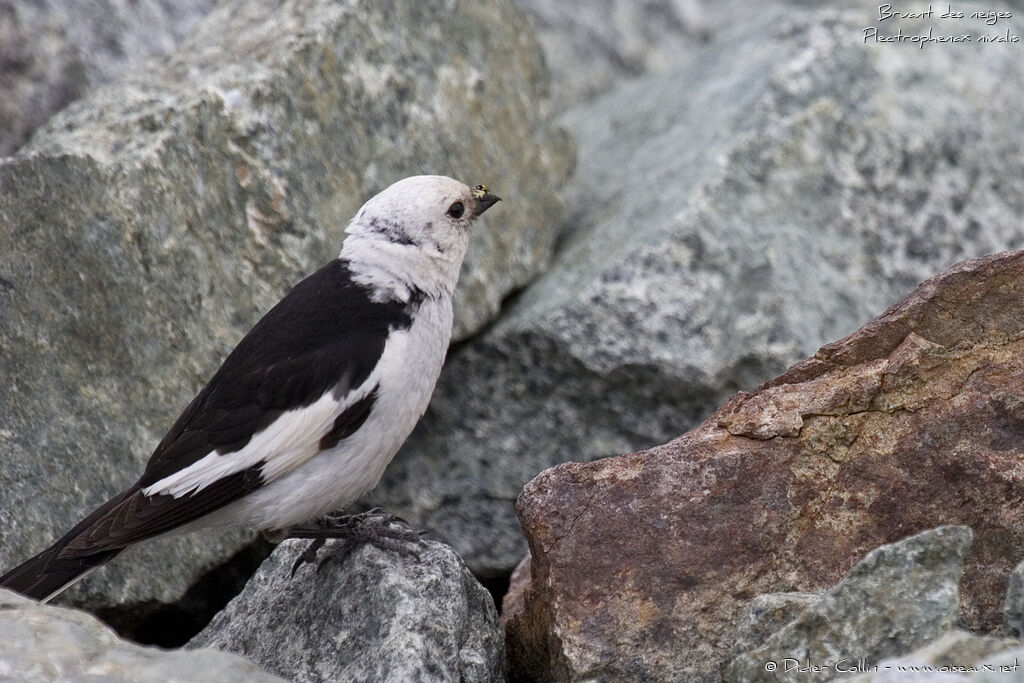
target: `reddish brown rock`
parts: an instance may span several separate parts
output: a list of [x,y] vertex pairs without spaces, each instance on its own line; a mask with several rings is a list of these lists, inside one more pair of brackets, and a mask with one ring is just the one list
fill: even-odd
[[736,617],[751,598],[765,592],[821,590],[834,584],[870,549],[945,523],[971,526],[976,536],[961,587],[964,625],[983,632],[997,627],[1008,574],[1024,554],[1024,252],[1008,252],[957,264],[845,339],[827,346],[751,394],[739,393],[694,431],[649,451],[587,463],[569,463],[547,470],[525,487],[517,507],[532,553],[531,580],[507,624],[512,673],[523,679],[716,680],[730,655]]
[[[499,619],[500,624],[504,629],[510,617],[523,611],[524,594],[530,584],[531,575],[530,574],[531,557],[528,552],[514,569],[510,577],[509,587],[503,597]],[[1024,590],[1018,592],[1024,593]]]

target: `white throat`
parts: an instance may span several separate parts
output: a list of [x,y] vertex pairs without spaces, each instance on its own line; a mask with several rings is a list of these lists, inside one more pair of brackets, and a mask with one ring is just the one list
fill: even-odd
[[396,243],[372,233],[352,232],[345,239],[339,257],[348,261],[354,280],[375,290],[374,298],[381,301],[390,299],[408,302],[417,291],[431,298],[452,297],[458,278],[461,265],[467,246],[462,244],[446,253],[409,244]]

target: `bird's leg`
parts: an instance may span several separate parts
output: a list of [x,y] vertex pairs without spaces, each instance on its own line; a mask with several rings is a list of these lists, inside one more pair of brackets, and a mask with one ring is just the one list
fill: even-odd
[[292,568],[292,577],[302,564],[315,562],[317,552],[328,538],[339,538],[350,541],[339,549],[335,559],[343,559],[359,544],[368,543],[382,549],[413,556],[420,561],[420,554],[409,545],[422,546],[425,532],[412,529],[406,520],[384,512],[378,507],[362,513],[353,515],[328,515],[317,520],[311,526],[293,527],[286,537],[314,539],[308,548],[298,558]]

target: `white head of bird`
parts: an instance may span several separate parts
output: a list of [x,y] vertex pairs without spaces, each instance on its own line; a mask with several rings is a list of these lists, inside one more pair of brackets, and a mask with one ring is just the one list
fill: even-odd
[[359,264],[358,281],[388,290],[401,300],[406,300],[416,289],[428,296],[452,295],[457,282],[460,268],[468,247],[470,224],[499,199],[482,185],[472,188],[450,177],[425,175],[409,177],[395,183],[368,200],[356,214],[347,228],[341,256]]

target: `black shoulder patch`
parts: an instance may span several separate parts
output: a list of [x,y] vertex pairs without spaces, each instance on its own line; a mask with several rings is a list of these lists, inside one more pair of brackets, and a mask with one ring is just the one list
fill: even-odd
[[335,419],[331,430],[321,438],[319,445],[320,450],[326,450],[334,447],[342,440],[350,436],[361,427],[368,417],[378,396],[379,384],[367,396],[351,405]]
[[145,487],[191,464],[215,449],[224,454],[242,449],[253,436],[286,411],[308,406],[332,389],[340,395],[364,383],[380,359],[390,330],[408,328],[424,295],[417,292],[409,302],[371,300],[371,289],[353,281],[347,260],[336,259],[295,286],[238,344],[200,393],[191,402],[155,450],[138,485]]

